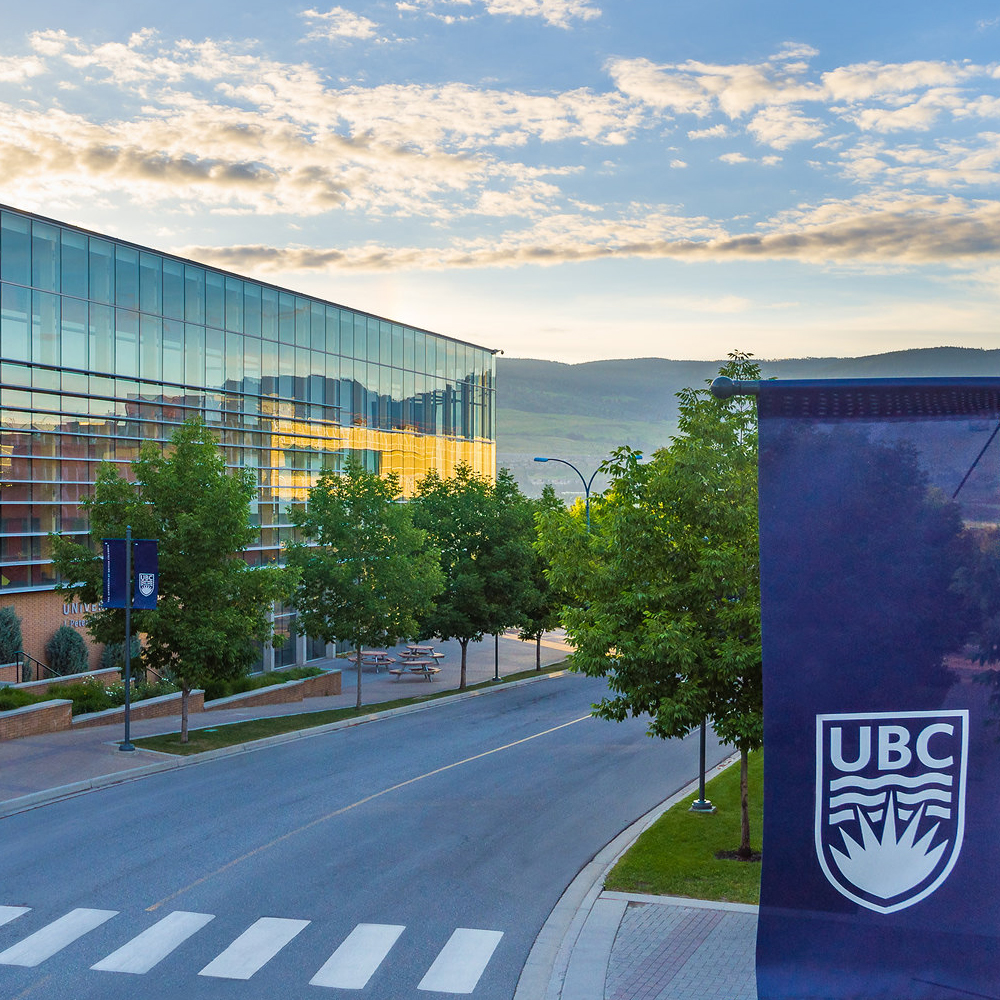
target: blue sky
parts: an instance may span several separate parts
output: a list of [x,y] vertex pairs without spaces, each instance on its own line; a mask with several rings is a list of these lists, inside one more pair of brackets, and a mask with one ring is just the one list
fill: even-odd
[[988,348],[1000,344],[1000,2],[810,2],[711,0],[393,0],[337,4],[277,0],[65,3],[39,0],[6,12],[0,51],[0,201],[526,357],[574,361],[621,357],[717,358],[736,348],[764,357],[855,355],[942,344]]

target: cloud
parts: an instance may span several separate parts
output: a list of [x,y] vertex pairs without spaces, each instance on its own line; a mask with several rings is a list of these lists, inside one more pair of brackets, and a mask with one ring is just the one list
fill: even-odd
[[730,136],[732,133],[729,127],[722,123],[704,129],[690,130],[686,133],[689,140],[697,140],[709,138],[717,138]]
[[566,29],[571,27],[574,20],[588,21],[602,16],[600,9],[583,0],[477,0],[476,7],[471,0],[400,0],[395,6],[402,11],[423,13],[448,23],[471,19],[468,13],[457,15],[440,13],[457,7],[466,10],[481,8],[485,13],[496,16],[540,18],[549,25]]
[[151,32],[137,32],[124,43],[89,44],[60,31],[32,36],[39,66],[75,86],[77,72],[89,90],[102,85],[115,89],[117,117],[104,121],[55,107],[0,105],[0,173],[6,200],[35,205],[69,196],[75,186],[80,197],[123,193],[138,205],[179,200],[190,212],[196,204],[219,211],[319,215],[336,208],[378,216],[420,216],[429,220],[508,211],[535,214],[547,211],[564,196],[550,179],[572,175],[577,166],[526,166],[510,153],[530,143],[552,144],[570,141],[619,146],[647,123],[641,110],[618,93],[601,94],[585,89],[549,94],[483,89],[462,84],[353,86],[333,84],[308,64],[279,63],[256,54],[251,47],[211,41],[164,44]]
[[901,198],[890,202],[830,201],[812,208],[779,215],[756,232],[730,233],[706,219],[687,219],[653,211],[641,218],[595,220],[578,217],[547,219],[530,228],[487,241],[458,241],[447,247],[426,248],[367,245],[348,249],[250,246],[181,248],[184,255],[238,271],[287,274],[330,269],[370,271],[504,267],[559,264],[613,258],[639,258],[689,260],[794,260],[812,264],[917,266],[929,264],[982,265],[1000,261],[1000,204],[992,201],[965,202],[959,199]]
[[748,132],[759,142],[777,149],[786,149],[792,144],[820,138],[825,132],[823,125],[816,118],[808,118],[795,108],[781,106],[763,109],[754,115],[747,127]]
[[351,12],[341,7],[334,7],[323,13],[313,9],[302,11],[299,16],[314,26],[306,37],[310,40],[344,40],[353,39],[364,40],[374,38],[377,31],[378,25],[367,17]]

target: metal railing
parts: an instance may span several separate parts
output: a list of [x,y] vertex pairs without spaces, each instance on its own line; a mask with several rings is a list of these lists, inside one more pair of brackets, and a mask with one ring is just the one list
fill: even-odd
[[14,661],[17,666],[15,683],[19,683],[42,679],[47,676],[54,677],[59,675],[47,665],[22,650],[18,650]]

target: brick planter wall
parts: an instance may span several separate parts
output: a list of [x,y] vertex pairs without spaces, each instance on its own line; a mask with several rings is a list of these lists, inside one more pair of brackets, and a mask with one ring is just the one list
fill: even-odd
[[316,676],[303,679],[304,691],[304,697],[308,698],[340,695],[342,691],[342,678],[340,670],[332,670]]
[[63,685],[77,683],[93,678],[106,687],[121,680],[120,671],[114,667],[110,669],[91,671],[27,682],[15,686],[35,694],[47,693],[50,689]]
[[205,703],[205,712],[228,708],[236,708],[299,702],[303,701],[304,691],[304,684],[302,680],[288,682],[237,694]]
[[[131,720],[135,721],[145,719],[181,715],[181,692],[170,694],[131,704]],[[82,728],[107,725],[124,722],[124,706],[78,716],[72,720],[72,728]],[[191,690],[189,697],[189,714],[199,713],[204,710],[204,692],[200,690]]]
[[17,680],[19,667],[17,663],[0,665],[0,682],[9,683],[15,683]]
[[0,740],[7,740],[69,729],[71,725],[72,702],[68,700],[52,700],[41,703],[0,713]]

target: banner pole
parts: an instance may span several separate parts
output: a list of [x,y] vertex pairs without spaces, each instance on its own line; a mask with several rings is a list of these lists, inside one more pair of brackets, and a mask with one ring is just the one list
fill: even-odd
[[125,673],[124,679],[125,691],[124,720],[125,730],[124,741],[119,747],[119,751],[134,751],[135,747],[130,741],[131,664],[131,618],[132,596],[132,551],[131,528],[129,524],[126,528],[126,592],[125,615],[125,646],[124,651]]

